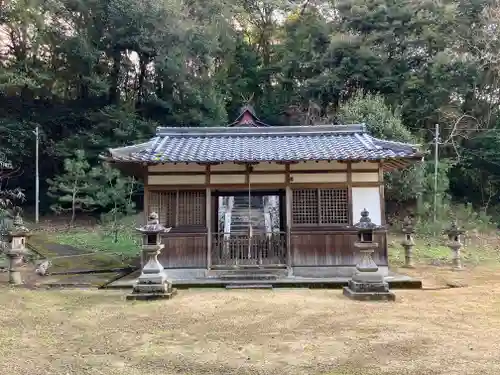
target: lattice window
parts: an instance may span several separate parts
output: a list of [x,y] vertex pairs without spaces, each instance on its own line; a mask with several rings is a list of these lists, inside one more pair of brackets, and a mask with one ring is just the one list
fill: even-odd
[[158,213],[159,217],[160,223],[168,227],[175,226],[175,219],[176,199],[177,191],[150,191],[148,195],[148,214],[154,211]]
[[168,227],[205,225],[206,219],[206,210],[205,191],[150,191],[148,195],[148,214],[154,211],[159,214],[160,223]]
[[318,201],[318,189],[301,189],[299,190],[293,190],[292,199],[292,220],[293,224],[305,225],[318,224],[319,220]]
[[349,211],[348,192],[347,188],[333,189],[314,189],[301,189],[293,190],[292,203],[292,223],[295,225],[320,225],[345,224],[349,224]]
[[178,213],[179,211],[178,220],[179,220],[178,225],[204,225],[206,220],[206,208],[205,191],[179,191],[178,200]]
[[348,205],[348,189],[319,189],[320,224],[349,224]]

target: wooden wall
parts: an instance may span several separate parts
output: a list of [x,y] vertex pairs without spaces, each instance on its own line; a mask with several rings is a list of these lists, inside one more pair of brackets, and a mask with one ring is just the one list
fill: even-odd
[[193,163],[185,164],[165,164],[153,165],[148,167],[147,185],[151,187],[170,187],[189,186],[193,188],[197,186],[203,187],[207,186],[220,188],[237,186],[260,185],[271,187],[277,185],[282,186],[286,185],[295,186],[313,184],[328,184],[345,185],[349,183],[361,185],[377,184],[380,180],[379,169],[381,165],[377,162],[369,162],[347,163],[332,161],[320,161],[316,162],[304,162],[288,164],[276,163],[260,163],[251,165],[230,163],[226,163],[210,165],[201,165]]
[[163,243],[165,246],[158,258],[163,267],[168,268],[207,268],[207,237],[206,233],[172,233],[163,237]]
[[[298,230],[291,232],[291,266],[352,266],[358,263],[360,251],[353,246],[358,234],[354,231],[324,229],[304,231]],[[379,242],[373,254],[373,258],[377,265],[387,265],[386,236],[384,232],[375,233],[375,242]]]

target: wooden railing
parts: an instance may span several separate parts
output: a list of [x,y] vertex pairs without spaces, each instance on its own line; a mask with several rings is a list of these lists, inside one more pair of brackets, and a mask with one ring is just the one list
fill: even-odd
[[270,233],[254,233],[250,236],[246,233],[233,233],[217,233],[212,235],[212,265],[217,266],[250,265],[284,265],[286,262],[286,235],[284,232]]

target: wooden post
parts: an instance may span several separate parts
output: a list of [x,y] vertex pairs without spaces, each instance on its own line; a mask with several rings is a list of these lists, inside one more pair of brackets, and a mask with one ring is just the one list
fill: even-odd
[[212,252],[211,254],[212,248],[212,205],[211,188],[207,187],[206,190],[206,218],[207,240],[207,269],[210,270],[212,266],[212,258],[211,260]]
[[[149,167],[145,166],[143,173],[144,174],[143,179],[144,183],[143,190],[143,203],[144,219],[143,217],[144,223],[142,224],[146,224],[148,222],[148,218],[150,213],[149,196],[149,189],[148,185],[149,177]],[[145,266],[143,250],[140,251],[141,257],[140,261],[141,263],[141,269]]]
[[176,203],[175,210],[175,227],[178,227],[179,225],[179,199],[180,191],[178,190],[176,190],[176,194],[175,205]]
[[353,203],[352,192],[352,163],[348,161],[347,166],[347,175],[348,195],[348,210],[349,210],[348,214],[349,219],[348,223],[350,226],[354,225]]
[[287,257],[286,262],[289,269],[289,273],[291,273],[292,266],[291,251],[291,235],[292,213],[292,191],[288,183],[285,190],[286,197],[285,195],[286,208],[285,212],[286,216],[286,251]]
[[381,221],[381,225],[385,225],[386,223],[386,218],[385,197],[385,190],[384,177],[383,166],[383,162],[379,162],[379,178],[380,188],[379,186],[380,192],[380,203]]

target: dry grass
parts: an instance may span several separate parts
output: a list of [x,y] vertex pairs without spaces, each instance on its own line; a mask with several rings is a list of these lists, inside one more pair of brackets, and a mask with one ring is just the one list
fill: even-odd
[[204,290],[181,291],[175,300],[146,303],[123,301],[125,292],[68,290],[58,291],[40,291],[0,288],[0,302],[2,306],[0,344],[4,373],[11,375],[22,374],[141,374],[291,374],[359,375],[494,374],[500,374],[500,277],[495,277],[493,286],[485,283],[496,270],[477,269],[453,275],[466,279],[470,288],[429,291],[397,291],[397,303],[359,303],[343,298],[340,290],[304,290],[248,291]]

